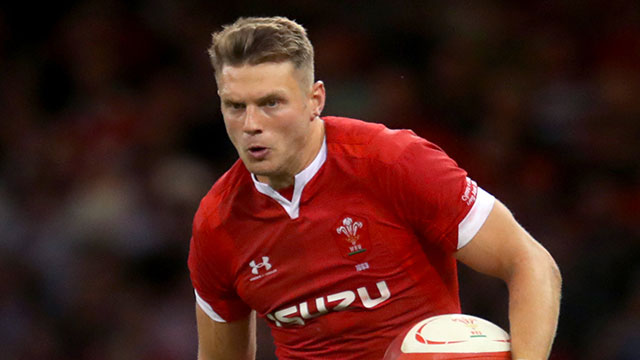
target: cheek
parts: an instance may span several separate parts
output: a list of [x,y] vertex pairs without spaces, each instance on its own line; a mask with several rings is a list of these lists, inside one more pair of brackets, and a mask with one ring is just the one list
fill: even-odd
[[309,125],[301,117],[300,112],[292,112],[285,117],[281,117],[282,122],[281,120],[278,124],[278,131],[284,138],[290,142],[294,142],[295,141],[309,131]]
[[239,127],[237,122],[232,121],[225,119],[224,122],[225,128],[228,136],[234,145],[237,144],[236,139],[241,131],[240,127]]
[[297,153],[303,149],[307,144],[309,140],[309,135],[310,129],[302,123],[298,122],[291,124],[291,126],[283,132],[283,142],[285,143],[288,150],[293,153]]

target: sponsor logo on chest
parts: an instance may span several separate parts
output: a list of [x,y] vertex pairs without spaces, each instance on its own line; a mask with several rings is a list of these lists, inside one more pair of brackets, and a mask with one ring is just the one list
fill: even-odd
[[297,305],[290,306],[273,312],[266,315],[267,318],[275,323],[279,327],[296,325],[301,326],[306,325],[306,321],[326,314],[330,312],[341,311],[348,309],[358,301],[367,309],[373,308],[387,301],[391,296],[390,291],[385,281],[378,281],[376,285],[379,296],[373,298],[366,287],[359,287],[355,291],[349,290],[343,291],[325,296],[319,297],[312,301],[316,309],[311,311],[309,301],[303,302]]

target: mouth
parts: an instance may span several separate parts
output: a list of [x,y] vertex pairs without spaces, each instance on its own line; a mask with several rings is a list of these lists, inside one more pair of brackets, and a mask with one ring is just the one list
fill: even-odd
[[270,150],[266,147],[262,146],[250,146],[247,151],[251,156],[252,157],[257,160],[261,160],[265,158]]

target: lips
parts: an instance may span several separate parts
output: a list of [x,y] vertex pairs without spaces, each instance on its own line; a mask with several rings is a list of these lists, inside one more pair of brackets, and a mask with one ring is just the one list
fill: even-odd
[[251,157],[252,157],[257,160],[261,160],[265,158],[266,158],[267,154],[268,154],[269,150],[267,147],[261,146],[250,146],[247,151]]

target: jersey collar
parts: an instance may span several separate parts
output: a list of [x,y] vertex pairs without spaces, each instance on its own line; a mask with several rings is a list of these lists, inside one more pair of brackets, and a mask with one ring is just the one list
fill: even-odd
[[257,180],[256,176],[252,172],[251,177],[257,191],[265,195],[270,197],[279,203],[287,213],[291,219],[296,219],[299,215],[299,209],[302,192],[307,183],[311,180],[320,169],[324,163],[327,157],[326,135],[324,136],[321,148],[313,161],[304,169],[295,176],[294,189],[291,202],[277,191],[268,185]]

